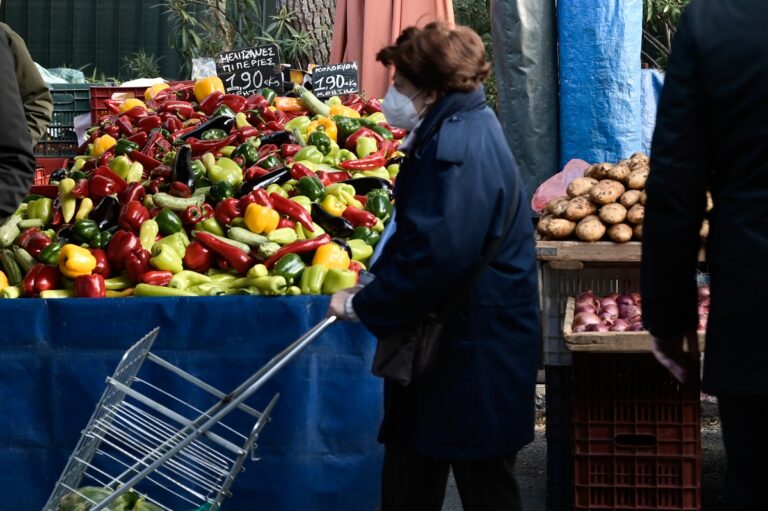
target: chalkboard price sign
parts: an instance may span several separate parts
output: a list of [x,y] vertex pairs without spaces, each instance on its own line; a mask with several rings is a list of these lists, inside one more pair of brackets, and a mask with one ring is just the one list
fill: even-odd
[[219,53],[215,58],[217,75],[222,79],[227,93],[249,96],[265,86],[278,92],[282,91],[282,75],[280,67],[279,51],[277,45],[266,45],[253,48],[246,48]]
[[321,66],[317,66],[312,73],[312,81],[313,91],[316,96],[320,98],[326,98],[332,96],[359,92],[359,71],[357,62],[349,62],[338,64]]

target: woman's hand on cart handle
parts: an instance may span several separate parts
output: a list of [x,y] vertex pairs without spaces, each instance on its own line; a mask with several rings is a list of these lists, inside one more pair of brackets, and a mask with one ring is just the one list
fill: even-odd
[[332,295],[328,311],[326,316],[335,316],[342,320],[359,321],[352,306],[352,299],[357,292],[363,287],[361,286],[357,286],[352,288],[342,290],[337,292]]

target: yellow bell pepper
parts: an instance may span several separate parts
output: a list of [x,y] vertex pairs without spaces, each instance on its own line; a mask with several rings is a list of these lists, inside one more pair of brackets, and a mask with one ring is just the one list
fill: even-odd
[[345,249],[335,243],[328,243],[321,246],[317,249],[313,258],[312,265],[321,265],[329,269],[348,269],[351,263],[350,257]]
[[221,79],[216,76],[211,77],[207,77],[199,79],[193,84],[193,92],[199,104],[202,101],[215,91],[225,93],[224,85]]
[[66,244],[61,249],[57,260],[61,272],[66,276],[72,278],[85,275],[90,275],[96,267],[97,263],[96,259],[87,248],[72,244]]
[[338,105],[334,105],[330,107],[330,116],[338,115],[351,118],[361,118],[361,115],[355,110],[342,104]]
[[328,194],[322,202],[321,204],[324,209],[330,214],[338,217],[341,216],[346,208],[346,205],[334,195]]
[[4,272],[0,271],[0,290],[9,287],[9,283],[7,277]]
[[147,108],[145,103],[141,99],[133,98],[129,98],[124,101],[119,107],[120,113],[126,112],[136,107],[140,107],[146,110]]
[[92,153],[93,156],[100,156],[113,147],[118,143],[112,136],[106,134],[102,136],[97,138],[96,138],[93,144]]
[[168,83],[158,83],[147,88],[144,95],[145,100],[148,101],[156,97],[159,92],[166,89],[170,87]]
[[306,135],[309,136],[313,132],[319,129],[321,129],[332,141],[336,142],[337,138],[338,130],[336,125],[331,119],[326,117],[323,117],[319,119],[311,122],[307,125]]
[[268,234],[276,229],[280,220],[280,216],[278,212],[271,208],[262,206],[258,204],[253,203],[248,205],[246,210],[244,219],[246,227],[252,232],[259,234]]

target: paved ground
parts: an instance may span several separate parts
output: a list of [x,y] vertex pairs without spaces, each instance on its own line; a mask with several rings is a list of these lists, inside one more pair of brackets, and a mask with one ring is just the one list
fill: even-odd
[[[720,511],[725,477],[725,460],[721,442],[720,428],[717,418],[717,408],[714,399],[704,397],[702,401],[702,462],[703,511]],[[546,511],[546,453],[545,420],[542,416],[536,428],[536,440],[519,454],[517,464],[517,476],[521,489],[525,511]],[[462,508],[455,483],[450,479],[443,511],[461,511]]]

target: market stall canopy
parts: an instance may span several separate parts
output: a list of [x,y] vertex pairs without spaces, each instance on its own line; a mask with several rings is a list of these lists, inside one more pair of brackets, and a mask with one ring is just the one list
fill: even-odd
[[409,26],[423,26],[434,21],[454,22],[452,0],[422,0],[417,2],[402,0],[375,1],[355,0],[338,0],[331,55],[331,63],[358,61],[360,66],[361,89],[367,96],[383,97],[389,85],[390,75],[387,69],[376,61],[376,54],[382,47],[392,44],[403,30]]

